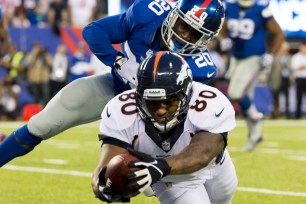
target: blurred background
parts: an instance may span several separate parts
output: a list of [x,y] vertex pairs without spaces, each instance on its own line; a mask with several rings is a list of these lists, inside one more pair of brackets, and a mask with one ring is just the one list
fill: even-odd
[[[78,78],[101,73],[107,68],[93,56],[82,38],[82,28],[90,22],[107,16],[123,12],[132,4],[134,0],[4,0],[0,0],[0,7],[2,12],[0,28],[8,31],[9,44],[0,43],[0,121],[26,121],[34,114],[41,110],[54,95],[65,85]],[[281,60],[278,66],[273,67],[269,77],[257,85],[255,92],[255,103],[259,111],[272,119],[285,118],[289,119],[294,118],[296,109],[295,81],[296,75],[291,69],[290,64],[282,65]],[[298,52],[302,45],[306,43],[306,0],[270,0],[270,6],[275,18],[280,25],[285,34],[287,43],[279,51],[291,56]],[[228,82],[223,77],[227,69],[229,54],[220,50],[219,42],[215,39],[208,48],[219,71],[219,76],[211,83],[226,94]],[[306,114],[306,95],[302,101],[302,119]],[[238,105],[234,104],[238,117],[240,113]],[[167,0],[174,4],[176,0]],[[118,49],[120,45],[113,45]]]

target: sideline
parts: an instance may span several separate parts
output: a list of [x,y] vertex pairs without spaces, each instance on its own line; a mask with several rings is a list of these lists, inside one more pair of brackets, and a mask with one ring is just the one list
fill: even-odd
[[[51,169],[46,168],[28,167],[24,166],[8,165],[3,165],[2,169],[18,171],[24,171],[31,172],[44,173],[57,174],[74,176],[85,177],[91,177],[92,173],[69,170],[65,170]],[[240,191],[258,193],[267,194],[282,195],[300,197],[306,197],[306,193],[302,192],[283,191],[266,189],[247,187],[238,187],[237,190]]]

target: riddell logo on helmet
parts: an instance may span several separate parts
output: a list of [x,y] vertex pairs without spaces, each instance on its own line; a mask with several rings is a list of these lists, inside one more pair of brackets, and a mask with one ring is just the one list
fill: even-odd
[[165,89],[148,89],[144,90],[144,97],[154,97],[152,98],[157,97],[164,97],[166,96],[166,92]]

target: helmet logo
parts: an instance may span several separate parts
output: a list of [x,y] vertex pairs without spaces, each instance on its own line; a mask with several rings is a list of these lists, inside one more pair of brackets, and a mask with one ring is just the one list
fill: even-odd
[[166,96],[166,90],[164,89],[145,89],[144,92],[143,97],[146,98],[165,98]]
[[187,79],[189,76],[191,79],[191,71],[188,66],[187,63],[184,63],[182,66],[182,68],[178,74],[178,76],[176,82],[177,85],[182,85],[185,79]]
[[187,16],[188,16],[202,26],[203,25],[206,18],[207,18],[208,14],[204,11],[206,8],[202,8],[195,5],[194,6],[191,10],[187,12]]

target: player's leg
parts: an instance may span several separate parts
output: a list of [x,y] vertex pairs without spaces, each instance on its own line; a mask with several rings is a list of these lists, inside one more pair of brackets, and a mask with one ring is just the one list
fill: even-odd
[[237,187],[238,183],[238,182],[234,165],[226,149],[224,156],[221,161],[213,170],[213,178],[209,180],[205,183],[205,187],[207,192],[208,193],[211,204],[230,204],[231,202]]
[[159,185],[158,189],[154,188],[155,193],[161,204],[184,204],[188,203],[197,204],[209,204],[211,203],[205,188],[204,185],[198,184],[197,185],[191,184],[184,187],[185,186],[171,186],[171,182],[167,184],[163,184],[167,186],[168,187],[163,187]]
[[231,73],[230,82],[228,90],[228,94],[229,98],[233,101],[238,101],[242,112],[246,120],[248,128],[248,140],[246,145],[244,148],[245,151],[249,151],[253,150],[258,143],[262,140],[262,128],[263,114],[258,111],[252,101],[252,99],[254,92],[254,88],[258,77],[260,73],[260,68],[259,63],[260,57],[249,57],[249,58],[241,60],[234,59],[230,66],[235,66],[235,71]]
[[102,111],[106,103],[114,96],[113,89],[113,84],[111,74],[107,73],[108,74],[88,77],[79,79],[69,84],[65,87],[57,94],[50,101],[42,111],[31,118],[27,125],[25,125],[12,133],[0,144],[0,167],[2,166],[15,157],[21,156],[29,152],[43,140],[52,137],[61,132],[71,127],[93,121],[99,119]]

